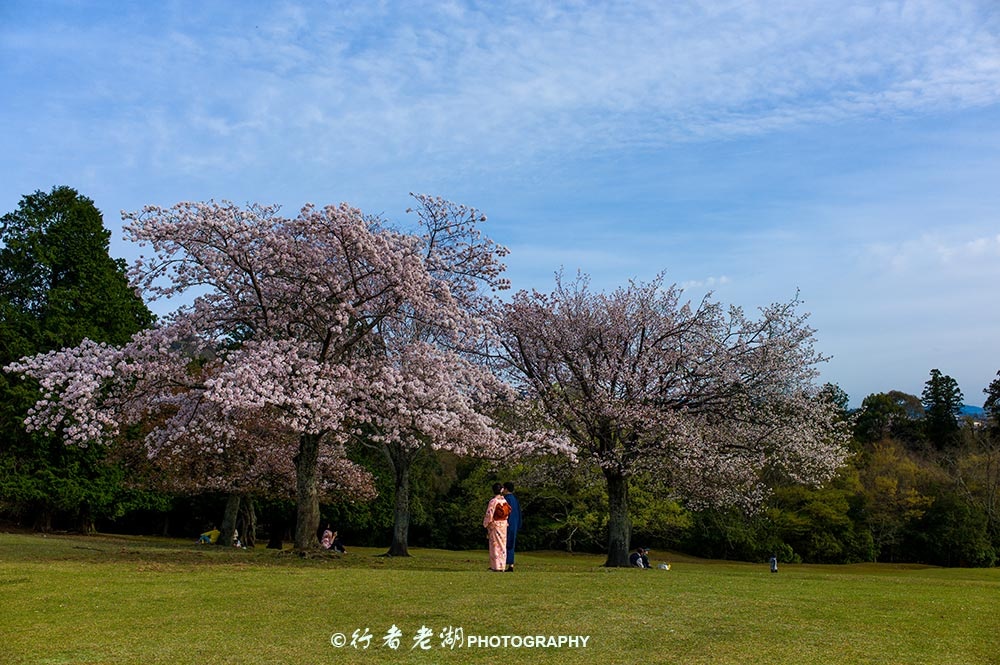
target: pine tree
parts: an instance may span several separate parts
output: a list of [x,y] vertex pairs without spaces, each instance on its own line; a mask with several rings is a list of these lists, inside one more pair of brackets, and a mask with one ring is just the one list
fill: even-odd
[[922,395],[922,400],[925,410],[925,430],[928,441],[940,451],[958,444],[960,429],[958,417],[962,407],[964,397],[954,378],[943,374],[937,369],[932,369],[930,378],[925,385]]
[[[90,199],[63,185],[47,193],[39,191],[23,197],[17,210],[0,217],[0,368],[24,356],[76,345],[86,338],[99,342],[120,343],[152,323],[153,316],[127,282],[124,262],[109,257],[110,232],[104,227],[102,215]],[[0,372],[0,499],[13,510],[15,516],[44,531],[52,527],[53,518],[63,514],[87,531],[95,518],[120,511],[122,470],[106,464],[106,451],[65,446],[58,437],[26,433],[22,421],[38,394],[34,384]]]

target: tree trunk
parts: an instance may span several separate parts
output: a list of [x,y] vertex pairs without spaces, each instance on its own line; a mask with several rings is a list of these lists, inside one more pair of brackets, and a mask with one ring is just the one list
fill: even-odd
[[569,553],[573,553],[573,541],[577,528],[573,527],[570,531],[568,535],[565,540],[566,546],[566,551]]
[[628,512],[628,479],[616,470],[604,470],[607,485],[609,501],[608,536],[608,550],[607,559],[604,565],[608,567],[629,567],[630,534],[631,528]]
[[86,535],[92,535],[96,533],[96,524],[88,504],[82,504],[77,515],[77,526],[80,533]]
[[294,548],[299,554],[318,547],[317,531],[320,519],[319,509],[317,469],[320,436],[313,434],[302,434],[299,439],[299,450],[294,459],[296,470],[296,491],[297,513],[295,529]]
[[236,524],[241,502],[241,498],[239,494],[232,494],[228,496],[217,544],[221,546],[232,546]]
[[395,495],[394,522],[391,545],[386,555],[408,557],[408,533],[410,518],[410,488],[409,484],[410,460],[408,456],[403,453],[394,461],[395,471]]
[[255,539],[257,527],[257,519],[254,504],[252,497],[248,495],[244,495],[241,502],[238,521],[242,536],[242,543],[245,548],[253,548],[255,545]]

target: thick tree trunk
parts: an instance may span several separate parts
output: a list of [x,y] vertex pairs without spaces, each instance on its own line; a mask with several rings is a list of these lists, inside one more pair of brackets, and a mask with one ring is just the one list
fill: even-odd
[[252,497],[248,495],[244,495],[241,501],[238,521],[241,533],[243,546],[247,548],[253,548],[255,545],[255,541],[257,526],[257,519],[254,504]]
[[294,460],[296,468],[296,491],[297,512],[294,542],[294,549],[301,553],[318,547],[317,531],[320,519],[318,496],[318,481],[317,474],[320,435],[302,434],[299,440],[299,450]]
[[608,550],[607,559],[604,565],[608,567],[629,567],[630,534],[631,526],[628,514],[628,485],[627,478],[615,470],[604,470],[607,485],[609,501],[608,540]]
[[218,539],[217,544],[221,546],[232,546],[236,524],[241,502],[241,498],[239,494],[231,494],[227,499],[226,505]]
[[403,453],[394,461],[395,471],[395,495],[394,522],[391,545],[386,555],[408,557],[408,533],[410,518],[410,488],[409,483],[410,459]]

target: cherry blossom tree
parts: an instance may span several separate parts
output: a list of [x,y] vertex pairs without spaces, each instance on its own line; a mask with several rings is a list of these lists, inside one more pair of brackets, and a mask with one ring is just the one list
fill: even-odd
[[491,375],[457,354],[430,347],[424,341],[416,341],[393,351],[380,366],[367,391],[365,409],[369,418],[358,439],[362,444],[381,451],[394,475],[394,524],[388,556],[408,556],[408,533],[410,517],[410,471],[417,459],[431,450],[447,450],[463,455],[497,458],[504,456],[504,438],[493,421],[484,410],[489,395],[497,390]]
[[[151,456],[215,450],[220,453],[247,437],[248,413],[269,422],[271,432],[294,433],[294,454],[275,437],[266,437],[254,449],[257,455],[276,455],[294,464],[297,508],[295,548],[302,551],[314,545],[319,518],[321,458],[373,425],[387,441],[397,436],[384,415],[393,405],[377,409],[368,388],[385,400],[404,393],[413,398],[420,382],[400,390],[385,386],[399,380],[384,330],[418,330],[438,348],[460,349],[476,337],[474,314],[467,309],[481,283],[504,289],[502,257],[506,251],[482,236],[477,227],[484,219],[473,210],[429,197],[416,196],[418,204],[450,214],[423,216],[424,236],[393,231],[383,221],[344,204],[319,208],[307,204],[295,218],[281,217],[275,207],[253,205],[241,208],[229,203],[182,203],[167,209],[153,206],[126,215],[126,237],[153,250],[153,257],[138,259],[130,275],[150,299],[194,296],[154,329],[137,335],[121,347],[90,343],[16,363],[10,368],[38,379],[45,393],[29,415],[28,426],[62,430],[67,440],[81,445],[120,437],[128,426],[154,422],[142,441]],[[429,369],[441,386],[450,383],[449,368],[458,366],[450,359]],[[446,398],[441,396],[435,406],[441,415]],[[447,398],[467,397],[458,389]]]
[[417,196],[414,211],[423,230],[419,246],[427,268],[456,307],[447,318],[397,317],[382,319],[374,329],[380,346],[370,359],[361,410],[366,414],[365,425],[355,438],[362,444],[380,450],[394,475],[394,523],[388,556],[408,556],[408,534],[410,518],[410,470],[418,458],[433,449],[449,450],[458,454],[497,458],[511,450],[486,409],[507,396],[510,388],[499,382],[481,361],[487,322],[483,316],[492,293],[508,287],[500,260],[507,252],[480,233],[476,224],[486,219],[479,211],[434,197]]
[[797,314],[798,299],[761,309],[759,318],[750,318],[738,307],[725,308],[707,298],[697,305],[682,301],[680,288],[664,286],[662,276],[649,283],[631,283],[608,294],[592,292],[585,276],[566,284],[560,275],[552,294],[520,292],[495,310],[499,355],[524,394],[537,398],[553,435],[563,435],[576,447],[580,457],[596,463],[604,474],[609,498],[607,566],[627,566],[629,549],[628,478],[640,472],[656,474],[690,502],[705,504],[759,503],[769,479],[778,476],[811,484],[829,479],[845,458],[848,432],[831,401],[817,398],[816,365],[824,359],[814,350],[814,331],[806,325],[806,315]]

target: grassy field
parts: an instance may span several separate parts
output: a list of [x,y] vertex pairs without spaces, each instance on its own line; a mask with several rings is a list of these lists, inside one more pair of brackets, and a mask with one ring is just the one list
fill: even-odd
[[[670,557],[671,570],[607,570],[600,567],[602,557],[556,553],[519,553],[516,574],[488,573],[485,552],[414,551],[411,559],[377,557],[381,551],[352,548],[346,556],[301,559],[287,552],[227,550],[175,540],[114,536],[80,537],[0,534],[0,663],[190,663],[203,660],[220,663],[560,663],[768,663],[938,663],[950,665],[1000,663],[1000,571],[887,566],[783,566],[778,574],[769,574],[766,564],[736,564]],[[524,636],[587,636],[586,646],[526,647]],[[497,647],[467,645],[478,636],[518,636]],[[393,625],[401,632],[397,650],[382,643]],[[421,628],[431,632],[428,651],[413,647]],[[351,644],[352,635],[367,631],[371,642]],[[653,564],[668,558],[653,552]]]

